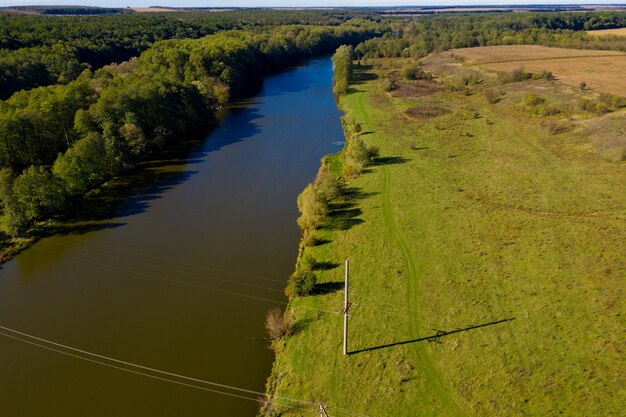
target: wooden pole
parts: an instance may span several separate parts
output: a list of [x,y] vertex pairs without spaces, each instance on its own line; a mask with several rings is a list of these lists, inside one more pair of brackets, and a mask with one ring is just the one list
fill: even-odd
[[345,275],[344,298],[344,322],[343,345],[343,354],[348,356],[348,326],[349,294],[349,262],[347,258],[345,261]]

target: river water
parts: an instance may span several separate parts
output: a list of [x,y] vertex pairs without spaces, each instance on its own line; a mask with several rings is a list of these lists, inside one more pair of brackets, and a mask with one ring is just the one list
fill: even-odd
[[[115,184],[94,200],[91,216],[99,221],[70,225],[56,236],[43,239],[0,268],[0,373],[0,415],[10,417],[125,417],[254,416],[258,409],[257,402],[175,383],[203,385],[108,359],[114,359],[185,376],[262,392],[274,358],[265,338],[263,326],[266,310],[285,301],[282,291],[295,262],[298,240],[296,196],[315,175],[322,155],[338,151],[343,138],[338,111],[331,93],[332,68],[330,58],[316,59],[266,79],[258,96],[241,102],[220,114],[220,121],[203,140],[184,144],[192,149],[181,158],[179,150],[147,164],[132,179],[131,193],[120,195]],[[96,357],[70,348],[84,350],[107,358]],[[224,387],[204,386],[212,390],[227,391]],[[255,398],[255,394],[230,393]],[[150,378],[142,372],[164,379]]]

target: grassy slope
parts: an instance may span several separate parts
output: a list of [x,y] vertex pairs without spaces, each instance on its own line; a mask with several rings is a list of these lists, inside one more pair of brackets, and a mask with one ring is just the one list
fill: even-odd
[[[338,264],[347,256],[351,261],[351,288],[354,304],[351,311],[351,352],[436,335],[437,329],[445,332],[487,325],[430,339],[354,353],[344,358],[341,353],[341,316],[297,307],[301,305],[340,312],[343,295],[340,291],[295,300],[293,311],[301,331],[279,347],[271,384],[278,395],[317,401],[373,416],[479,416],[560,415],[611,416],[621,413],[626,384],[624,353],[626,218],[626,165],[602,160],[582,138],[564,134],[549,136],[540,118],[515,111],[515,104],[506,99],[493,106],[480,96],[444,91],[419,99],[395,98],[382,91],[383,81],[374,80],[355,86],[357,91],[342,99],[342,107],[365,127],[364,140],[379,145],[383,160],[352,182],[353,198],[335,213],[330,227],[320,232],[329,242],[306,251],[319,261]],[[433,119],[410,120],[403,114],[406,107],[417,105],[449,108],[451,112]],[[319,271],[323,281],[341,284],[343,271],[341,267]],[[330,415],[348,415],[330,406]],[[406,146],[414,140],[417,150]]]

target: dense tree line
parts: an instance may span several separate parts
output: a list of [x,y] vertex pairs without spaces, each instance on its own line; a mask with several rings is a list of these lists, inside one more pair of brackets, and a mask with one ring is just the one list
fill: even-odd
[[336,51],[332,58],[333,66],[333,92],[337,95],[347,94],[353,70],[354,48],[350,45],[341,45]]
[[62,44],[58,44],[48,47],[41,47],[24,48],[13,51],[0,48],[0,99],[5,99],[17,91],[35,87],[67,82],[75,79],[86,66],[80,63],[76,56],[76,49]]
[[359,56],[374,57],[424,56],[431,52],[455,48],[515,44],[527,44],[562,47],[626,50],[625,42],[609,37],[600,39],[587,34],[584,30],[620,27],[626,27],[626,12],[590,12],[588,13],[511,13],[489,14],[455,14],[436,16],[419,17],[394,24],[396,30],[394,34],[389,34],[383,39],[372,39],[358,46],[355,50]]
[[21,234],[32,222],[51,216],[108,179],[132,167],[133,163],[194,127],[200,126],[211,118],[212,112],[232,98],[244,94],[259,85],[266,73],[305,57],[331,51],[341,44],[355,44],[378,33],[377,27],[365,21],[355,21],[332,27],[302,26],[282,26],[269,30],[225,31],[196,40],[176,39],[158,42],[139,57],[122,64],[106,66],[94,72],[86,70],[66,85],[57,85],[19,92],[0,104],[0,163],[3,168],[0,178],[0,198],[5,221],[4,230],[11,235]]
[[86,6],[11,6],[4,8],[0,8],[0,12],[4,11],[9,12],[39,13],[46,15],[88,15],[111,14],[130,13],[131,9],[115,8],[110,8]]
[[[195,39],[224,30],[237,29],[251,29],[294,24],[336,26],[349,19],[356,14],[343,10],[330,11],[316,10],[274,11],[270,10],[239,10],[219,13],[203,12],[157,13],[84,16],[4,15],[0,15],[0,99],[5,99],[15,92],[22,89],[71,81],[85,68],[96,70],[107,64],[123,62],[145,50],[157,41],[169,39]],[[357,13],[365,18],[371,18],[370,13]]]

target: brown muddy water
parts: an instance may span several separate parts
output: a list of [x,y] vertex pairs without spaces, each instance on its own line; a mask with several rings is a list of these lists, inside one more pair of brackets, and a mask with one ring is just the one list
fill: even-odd
[[[274,358],[264,339],[263,321],[268,308],[284,304],[283,288],[296,260],[298,238],[296,196],[314,176],[322,156],[339,150],[343,139],[339,115],[331,91],[332,68],[329,58],[315,60],[266,79],[260,94],[225,111],[220,121],[204,140],[185,144],[192,147],[184,159],[173,152],[161,161],[152,161],[130,179],[133,191],[120,198],[117,184],[105,189],[86,218],[99,221],[67,226],[56,236],[43,239],[0,268],[0,415],[8,417],[127,417],[254,416],[259,408],[253,395],[211,386],[113,361],[109,358],[185,376],[262,392]],[[188,386],[200,386],[249,398],[239,398]]]

